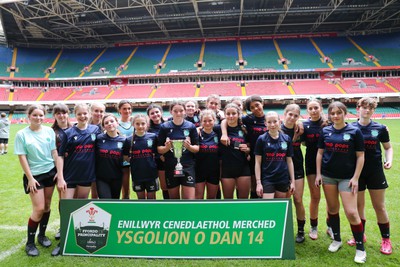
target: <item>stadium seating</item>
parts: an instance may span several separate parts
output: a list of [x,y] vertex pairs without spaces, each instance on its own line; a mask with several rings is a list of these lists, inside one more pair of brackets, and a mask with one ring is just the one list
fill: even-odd
[[[108,48],[101,56],[92,66],[92,70],[89,75],[94,76],[92,75],[107,76],[112,75],[116,75],[118,71],[118,67],[123,64],[128,58],[130,54],[131,54],[135,47],[120,47],[116,48]],[[105,74],[98,70],[103,68],[105,69]],[[125,74],[126,71],[123,70],[121,74]],[[126,69],[127,71],[129,68],[129,62]]]
[[238,55],[237,42],[233,41],[226,41],[222,42],[206,42],[205,47],[204,59],[205,65],[202,69],[205,70],[209,70],[213,71],[217,70],[234,69],[240,69],[236,64],[236,60],[238,59]]
[[349,94],[371,93],[393,93],[393,91],[382,83],[377,83],[375,79],[359,78],[357,79],[345,79],[340,82],[342,88]]
[[395,33],[391,34],[373,35],[359,36],[355,36],[351,38],[358,43],[368,54],[373,55],[378,59],[378,63],[383,66],[396,66],[400,64],[399,60],[400,50],[399,44],[400,42],[400,36]]
[[325,68],[329,67],[321,61],[321,57],[313,46],[309,39],[304,38],[298,39],[282,39],[278,40],[279,46],[284,57],[288,59],[291,62],[288,66],[289,69],[304,69]]
[[195,87],[194,83],[178,83],[174,84],[159,84],[152,98],[190,98],[195,96]]
[[153,67],[161,61],[167,49],[167,45],[148,45],[146,46],[140,46],[130,61],[128,69],[123,73],[124,75],[135,74],[154,74],[157,70]]
[[74,88],[64,88],[54,87],[52,88],[51,88],[45,93],[41,99],[41,101],[61,101],[65,99],[72,93],[73,89]]
[[97,56],[101,53],[102,49],[64,49],[56,65],[56,72],[50,75],[51,78],[59,78],[78,77],[85,66],[89,66]]
[[283,81],[248,81],[246,87],[246,91],[247,95],[251,95],[255,94],[260,95],[290,95],[290,92],[288,88],[284,83]]
[[314,80],[310,81],[304,80],[294,80],[292,84],[292,86],[294,90],[297,95],[309,95],[330,94],[339,94],[341,93],[338,88],[336,88],[333,84],[329,84],[328,81],[324,80]]
[[216,94],[224,97],[235,96],[240,96],[242,95],[241,91],[241,87],[239,86],[239,82],[208,82],[201,85],[199,97],[206,97],[211,94]]
[[104,99],[110,92],[110,88],[107,86],[89,86],[87,87],[75,88],[76,93],[69,98],[69,100],[87,100],[91,101],[95,100]]
[[16,60],[16,65],[19,69],[19,71],[15,73],[15,77],[42,78],[46,75],[45,70],[51,66],[56,58],[60,50],[54,49],[25,48],[18,48]]
[[245,66],[245,69],[283,69],[282,65],[278,64],[278,55],[273,43],[272,40],[253,40],[249,41],[241,41],[241,44],[243,57],[247,62],[247,66]]
[[11,66],[13,51],[12,49],[2,46],[0,46],[0,77],[7,77],[10,75],[8,71],[7,73],[7,68]]
[[15,90],[13,98],[13,101],[34,101],[37,99],[41,92],[39,88],[19,88]]
[[165,64],[165,68],[161,69],[160,73],[167,73],[175,71],[194,71],[198,69],[194,65],[199,59],[202,43],[181,43],[183,44],[177,43],[172,45],[167,57]]
[[119,89],[115,90],[114,92],[109,99],[135,99],[148,98],[150,95],[152,90],[151,85],[145,84],[147,85],[136,85],[120,86]]
[[[325,55],[330,57],[333,61],[332,65],[336,68],[356,68],[368,66],[375,66],[371,61],[369,62],[364,59],[364,55],[345,37],[323,37],[319,38],[312,38],[318,46]],[[354,61],[350,64],[345,60],[352,58]],[[298,49],[301,50],[300,46]]]

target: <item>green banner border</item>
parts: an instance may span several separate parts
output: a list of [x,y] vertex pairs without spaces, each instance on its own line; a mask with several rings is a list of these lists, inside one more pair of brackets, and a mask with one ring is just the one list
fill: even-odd
[[[62,255],[75,256],[104,257],[140,258],[144,258],[153,259],[158,258],[163,259],[220,259],[290,259],[295,260],[295,252],[293,226],[293,219],[291,199],[253,200],[206,200],[208,201],[200,200],[175,200],[153,201],[149,200],[145,201],[135,200],[100,200],[88,199],[84,200],[78,199],[63,199],[60,201],[61,231],[61,238],[60,242]],[[189,204],[193,205],[200,204],[210,204],[215,203],[220,205],[223,204],[228,204],[233,205],[238,204],[242,205],[248,203],[250,204],[255,202],[258,204],[267,203],[266,207],[273,202],[286,203],[286,217],[283,228],[283,235],[281,257],[271,256],[187,256],[152,256],[130,255],[124,255],[112,254],[112,255],[88,253],[65,253],[66,238],[72,219],[71,214],[88,204],[91,203],[95,204],[110,203],[117,205],[122,204],[126,205],[127,204],[139,205],[144,204],[153,204],[160,205],[160,210],[161,212],[163,203],[168,204],[186,205]]]

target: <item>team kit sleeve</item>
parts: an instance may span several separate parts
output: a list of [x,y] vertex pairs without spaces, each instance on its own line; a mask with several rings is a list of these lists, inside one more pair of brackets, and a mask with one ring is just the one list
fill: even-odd
[[15,140],[14,149],[14,154],[19,155],[26,155],[27,153],[25,146],[25,142],[24,137],[22,130],[18,132],[17,133]]
[[360,129],[358,128],[356,128],[355,139],[355,151],[365,151],[364,142],[364,137]]

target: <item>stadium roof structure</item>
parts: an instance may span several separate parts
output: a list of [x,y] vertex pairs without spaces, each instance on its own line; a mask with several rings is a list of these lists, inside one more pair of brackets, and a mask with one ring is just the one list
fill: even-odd
[[160,40],[186,39],[272,35],[334,33],[338,35],[353,35],[395,32],[400,31],[400,1],[396,0],[0,0],[0,14],[7,46],[47,47],[106,47],[121,43],[130,43]]

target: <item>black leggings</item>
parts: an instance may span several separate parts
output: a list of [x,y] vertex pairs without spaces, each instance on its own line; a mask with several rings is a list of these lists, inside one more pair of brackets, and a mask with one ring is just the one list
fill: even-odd
[[97,179],[96,184],[98,195],[100,199],[120,199],[121,188],[122,184],[122,180],[114,180],[106,181],[98,180]]

